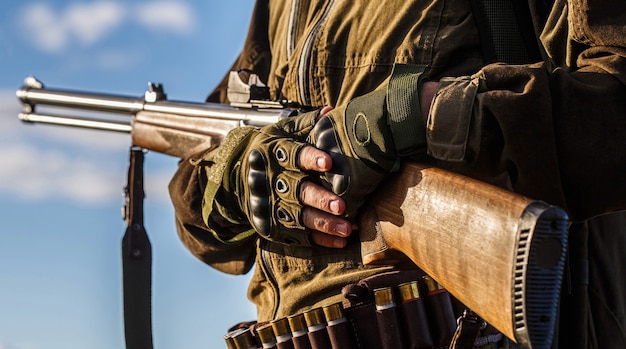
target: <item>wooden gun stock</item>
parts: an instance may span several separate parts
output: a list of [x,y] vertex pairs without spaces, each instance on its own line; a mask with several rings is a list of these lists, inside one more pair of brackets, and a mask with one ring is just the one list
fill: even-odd
[[436,168],[408,164],[369,202],[376,203],[366,208],[359,220],[363,259],[366,264],[389,263],[399,252],[407,257],[437,281],[460,301],[509,338],[529,348],[550,348],[555,325],[567,242],[568,217],[564,211],[539,201],[534,201],[491,185]]

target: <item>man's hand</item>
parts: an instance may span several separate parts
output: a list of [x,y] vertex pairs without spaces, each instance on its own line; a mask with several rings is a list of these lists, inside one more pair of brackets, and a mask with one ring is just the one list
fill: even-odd
[[317,111],[282,119],[277,123],[258,129],[251,127],[241,127],[230,132],[213,158],[214,165],[210,167],[204,201],[203,217],[206,223],[213,213],[232,221],[240,221],[243,217],[262,238],[289,245],[300,246],[319,245],[329,247],[344,247],[352,229],[352,223],[345,218],[346,202],[336,194],[324,189],[319,182],[313,182],[333,167],[332,159],[329,154],[310,145],[306,140],[317,119],[333,108],[327,107]]
[[[345,214],[346,204],[342,198],[321,186],[308,181],[301,186],[300,201],[304,206],[302,215],[305,226],[313,230],[311,237],[314,243],[322,246],[340,248],[345,246],[347,237],[351,234],[352,228],[351,222],[338,216]],[[301,150],[298,161],[300,169],[324,173],[329,171],[332,167],[332,158],[328,153],[311,146],[307,146]],[[426,125],[430,106],[439,86],[438,82],[427,81],[423,83],[420,93],[420,101],[422,121]],[[320,112],[318,120],[333,109],[325,106]]]
[[[338,217],[344,214],[346,207],[345,201],[337,195],[321,186],[309,181],[307,181],[302,184],[299,195],[300,201],[304,207],[303,209],[302,216],[305,226],[312,230],[311,237],[314,243],[321,246],[335,248],[341,248],[346,246],[346,238],[351,234],[352,228],[352,223],[344,218]],[[332,167],[332,159],[329,154],[312,146],[307,146],[300,151],[298,162],[299,167],[304,170],[322,173],[328,172]],[[334,108],[328,106],[323,108],[316,119],[319,119]]]
[[[328,247],[339,248],[345,247],[346,243],[346,239],[350,234],[352,230],[352,226],[351,222],[340,217],[345,212],[346,204],[342,198],[321,186],[309,181],[304,181],[299,194],[300,201],[304,207],[302,211],[302,217],[305,227],[312,229],[311,238],[317,245]],[[301,150],[299,158],[299,164],[303,170],[315,171],[323,173],[329,171],[332,166],[332,159],[327,153],[312,146],[307,146]]]
[[[318,112],[306,113],[300,116],[287,118],[259,130],[252,128],[238,128],[230,132],[214,159],[215,165],[211,167],[205,197],[207,209],[203,209],[203,217],[207,222],[213,211],[231,220],[240,220],[244,215],[256,232],[266,239],[290,245],[316,245],[339,248],[344,247],[353,229],[352,221],[361,205],[386,174],[396,168],[399,156],[388,145],[391,140],[390,131],[386,129],[384,117],[384,102],[381,93],[358,99],[339,111],[327,106]],[[345,128],[357,120],[368,126],[367,134],[361,134],[362,128]],[[372,119],[359,112],[361,107],[373,112]],[[359,146],[354,154],[350,144]],[[372,138],[362,138],[369,134]]]

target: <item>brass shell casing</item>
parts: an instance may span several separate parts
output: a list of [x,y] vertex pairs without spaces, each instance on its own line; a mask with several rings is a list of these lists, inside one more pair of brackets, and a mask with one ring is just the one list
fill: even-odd
[[313,327],[325,324],[326,320],[325,319],[324,312],[322,308],[315,308],[304,312],[304,316],[308,327]]
[[297,315],[292,315],[287,318],[291,329],[292,334],[293,333],[306,330],[307,329],[307,325],[303,314],[295,314]]
[[410,282],[409,282],[398,285],[399,293],[400,293],[400,297],[403,302],[409,301],[415,299],[419,299],[420,295],[419,286],[417,281],[412,281]]
[[394,305],[393,291],[391,287],[382,287],[384,288],[379,288],[374,290],[374,297],[376,306],[385,306]]
[[431,277],[429,276],[424,276],[423,278],[427,286],[428,290],[429,293],[445,289],[441,285]]
[[330,322],[338,320],[344,318],[343,307],[341,302],[338,302],[333,304],[325,306],[322,308],[323,310],[326,322]]
[[289,325],[289,322],[287,318],[279,318],[281,319],[273,320],[271,323],[272,329],[273,327],[274,335],[277,337],[286,335],[291,333],[291,329]]
[[237,349],[251,349],[256,348],[256,345],[252,336],[252,335],[249,330],[243,330],[243,331],[236,333],[233,337],[235,344]]
[[256,332],[257,332],[259,338],[262,344],[273,343],[275,343],[276,339],[273,328],[271,324],[268,324],[261,327],[257,328]]

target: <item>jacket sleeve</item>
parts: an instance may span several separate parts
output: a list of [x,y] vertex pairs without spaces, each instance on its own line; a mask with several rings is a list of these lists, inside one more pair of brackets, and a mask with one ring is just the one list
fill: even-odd
[[[220,203],[219,192],[212,197],[206,193],[208,177],[213,167],[213,158],[217,152],[217,148],[212,148],[190,158],[180,161],[178,169],[169,185],[170,196],[174,207],[177,230],[182,243],[199,259],[220,271],[232,274],[242,274],[248,272],[253,265],[255,256],[256,236],[247,221],[235,219],[222,209],[211,210],[208,216],[203,212],[203,201],[214,203],[205,207],[228,207],[228,204]],[[266,81],[271,59],[268,38],[268,21],[269,15],[267,1],[257,1],[253,10],[248,32],[242,50],[229,71],[242,69],[253,71]],[[229,103],[227,96],[228,73],[208,97],[207,101],[221,103]]]
[[604,213],[626,209],[626,185],[622,177],[626,170],[626,157],[622,155],[626,146],[626,25],[626,2],[612,3],[590,0],[557,1],[541,37],[551,62],[521,65],[490,64],[472,76],[443,79],[431,106],[427,127],[429,154],[445,163],[466,163],[481,175],[495,176],[507,173],[512,189],[525,195],[566,207],[574,220],[582,220]]
[[211,167],[211,160],[217,148],[212,148],[203,153],[181,161],[178,168],[169,185],[170,196],[174,207],[177,231],[182,242],[190,252],[202,261],[220,271],[231,274],[243,274],[248,272],[254,263],[255,253],[255,235],[247,233],[252,229],[248,224],[239,224],[216,214],[210,216],[208,222],[204,222],[202,213],[207,181],[207,174]]

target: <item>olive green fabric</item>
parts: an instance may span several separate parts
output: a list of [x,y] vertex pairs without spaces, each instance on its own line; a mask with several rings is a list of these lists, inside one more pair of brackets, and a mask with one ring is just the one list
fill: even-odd
[[[212,160],[218,148],[213,147],[179,162],[178,168],[168,187],[175,211],[175,215],[177,231],[182,242],[198,259],[220,271],[231,274],[242,274],[248,272],[254,264],[255,239],[256,235],[252,234],[252,238],[244,239],[233,239],[237,235],[245,236],[246,232],[252,230],[249,225],[244,225],[230,222],[220,215],[212,214],[208,222],[203,221],[202,213],[208,174],[214,164]],[[213,201],[220,201],[216,196]],[[234,241],[231,243],[224,243],[224,241]]]
[[256,266],[248,288],[248,295],[258,306],[258,321],[266,321],[296,314],[309,309],[335,303],[344,299],[341,293],[342,288],[348,284],[355,283],[364,278],[378,273],[391,270],[392,266],[365,266],[361,261],[359,244],[355,243],[358,237],[353,236],[351,241],[345,249],[338,250],[315,246],[304,248],[275,243],[264,239],[258,239],[257,244],[259,252],[256,256]]
[[387,89],[386,105],[388,112],[388,123],[393,135],[393,140],[397,155],[407,157],[420,158],[424,155],[426,146],[425,131],[420,102],[419,89],[426,66],[413,64],[395,64]]
[[386,150],[386,140],[391,140],[390,132],[384,121],[384,91],[379,91],[359,98],[352,102],[346,107],[337,108],[328,113],[317,123],[310,136],[309,141],[317,147],[328,152],[332,156],[333,166],[332,170],[322,175],[321,180],[325,187],[342,197],[347,203],[345,215],[350,218],[354,218],[358,210],[362,205],[369,194],[373,192],[385,175],[397,169],[399,165],[399,159],[394,153],[393,148]]
[[224,241],[217,236],[223,243],[236,243],[244,240],[257,233],[266,238],[281,243],[305,246],[310,246],[309,231],[305,229],[301,217],[301,205],[298,198],[300,184],[308,177],[297,169],[297,159],[299,151],[306,145],[305,140],[314,124],[318,112],[310,112],[298,116],[285,118],[274,124],[258,129],[251,127],[243,127],[231,130],[213,158],[214,165],[208,170],[208,178],[202,205],[203,220],[209,225],[212,216],[217,215],[235,223],[247,220],[251,228]]

